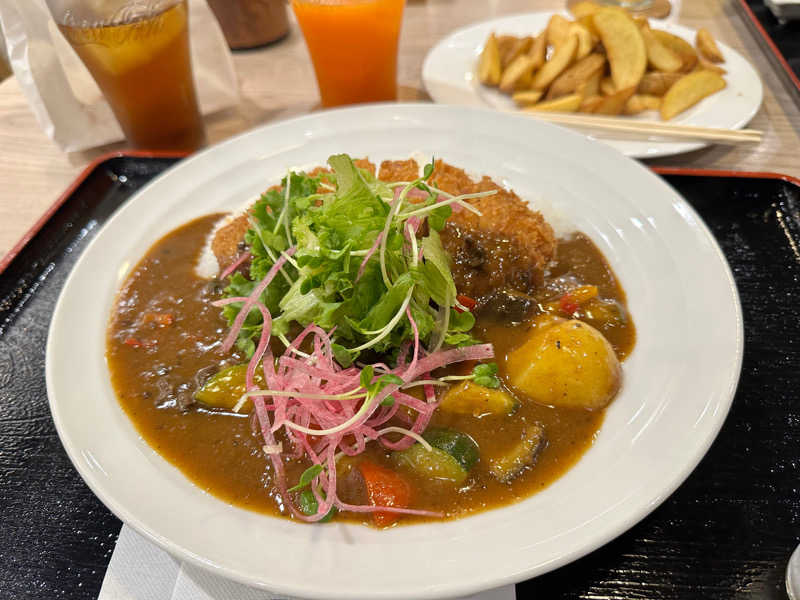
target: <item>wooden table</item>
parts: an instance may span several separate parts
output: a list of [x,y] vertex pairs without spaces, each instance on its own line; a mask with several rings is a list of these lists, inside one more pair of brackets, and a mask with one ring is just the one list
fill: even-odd
[[[679,9],[678,22],[694,28],[706,27],[722,41],[748,57],[762,76],[765,88],[764,104],[750,125],[765,132],[762,145],[737,147],[719,146],[656,161],[662,165],[758,171],[777,171],[800,177],[800,161],[796,158],[800,144],[800,111],[776,74],[731,0],[689,0]],[[0,256],[4,255],[92,159],[111,150],[124,148],[123,144],[72,154],[64,154],[45,135],[36,122],[14,77],[0,83]],[[293,22],[290,36],[274,46],[234,54],[235,67],[240,80],[242,101],[240,106],[206,118],[210,143],[218,142],[254,126],[305,113],[318,107],[318,96],[313,72],[301,35]],[[429,101],[421,82],[421,67],[425,54],[437,41],[453,30],[470,23],[509,13],[562,8],[563,0],[427,0],[408,0],[400,45],[399,74],[400,101]]]

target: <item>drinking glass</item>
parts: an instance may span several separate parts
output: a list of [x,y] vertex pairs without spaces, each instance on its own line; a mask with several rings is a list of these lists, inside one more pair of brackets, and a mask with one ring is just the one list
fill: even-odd
[[110,105],[129,142],[135,147],[149,149],[194,150],[205,144],[205,135],[192,76],[188,29],[188,8],[185,0],[46,0],[60,30],[91,73]]
[[314,67],[323,106],[327,107],[353,103],[397,100],[397,63],[398,43],[405,0],[292,0],[292,7],[304,36]]

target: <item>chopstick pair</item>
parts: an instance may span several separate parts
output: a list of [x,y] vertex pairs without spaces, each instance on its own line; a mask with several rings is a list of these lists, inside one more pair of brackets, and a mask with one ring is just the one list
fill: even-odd
[[701,127],[652,121],[640,121],[624,118],[539,111],[508,111],[516,113],[522,112],[533,117],[549,122],[573,127],[618,133],[624,133],[640,136],[699,140],[730,144],[755,143],[760,143],[763,135],[761,131],[749,129],[735,130]]

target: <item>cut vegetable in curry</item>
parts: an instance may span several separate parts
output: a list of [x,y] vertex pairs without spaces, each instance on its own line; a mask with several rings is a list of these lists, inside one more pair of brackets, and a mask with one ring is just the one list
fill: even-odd
[[548,221],[510,190],[437,159],[423,166],[412,160],[384,161],[380,166],[342,154],[329,157],[328,166],[288,174],[238,215],[209,215],[182,226],[157,242],[129,275],[115,302],[108,331],[107,358],[119,402],[147,442],[203,489],[232,504],[305,522],[353,521],[384,527],[422,520],[453,518],[517,501],[552,483],[590,447],[608,406],[624,384],[621,362],[634,348],[635,333],[622,288],[597,247],[580,232],[557,236]]

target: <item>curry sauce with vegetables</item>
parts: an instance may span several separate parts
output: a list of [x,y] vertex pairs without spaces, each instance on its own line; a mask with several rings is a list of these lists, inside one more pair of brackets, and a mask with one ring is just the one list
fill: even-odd
[[[210,234],[218,235],[221,215],[203,216],[159,240],[129,275],[116,301],[108,332],[107,359],[118,400],[145,440],[199,486],[225,501],[248,509],[315,522],[345,519],[381,527],[429,519],[453,518],[517,501],[551,484],[589,448],[622,381],[619,361],[632,351],[635,335],[622,289],[599,250],[580,232],[558,240],[541,216],[524,207],[531,220],[517,228],[506,218],[520,209],[521,201],[486,178],[478,182],[445,163],[432,163],[422,175],[405,161],[384,163],[380,168],[347,157],[303,180],[291,174],[250,212],[249,231],[238,247],[239,263],[213,278],[200,277],[194,268]],[[337,203],[340,213],[357,193],[374,202],[374,221],[359,224],[363,239],[334,237],[336,221],[325,230],[325,206]],[[325,243],[351,251],[352,258],[325,273],[341,282],[334,293],[302,282],[330,266],[322,260],[341,260]],[[377,318],[374,304],[360,308],[352,299],[360,293],[400,297]],[[306,323],[295,306],[281,301],[294,295],[294,303],[316,301],[325,307]],[[313,232],[315,247],[304,247],[302,226]],[[270,284],[279,278],[280,298],[270,298]],[[284,327],[279,319],[293,311],[298,316]],[[320,325],[329,317],[341,320],[330,327]],[[360,291],[362,285],[386,289]]]

